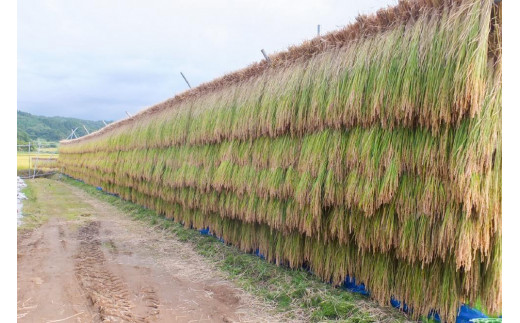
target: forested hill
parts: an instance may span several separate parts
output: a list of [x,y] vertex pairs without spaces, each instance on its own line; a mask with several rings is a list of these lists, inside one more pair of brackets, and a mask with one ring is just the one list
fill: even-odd
[[72,129],[79,128],[75,131],[78,137],[82,136],[86,134],[83,125],[91,132],[102,128],[104,125],[103,121],[94,121],[63,117],[49,117],[33,115],[27,112],[17,111],[17,139],[18,143],[25,143],[30,141],[41,140],[45,141],[56,142],[66,138],[70,135]]

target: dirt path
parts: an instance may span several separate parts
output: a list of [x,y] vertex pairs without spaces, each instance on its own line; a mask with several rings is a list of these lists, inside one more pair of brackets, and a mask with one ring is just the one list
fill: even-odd
[[277,320],[265,305],[224,279],[215,268],[186,244],[175,240],[154,229],[133,221],[109,204],[98,200],[77,188],[57,181],[41,179],[33,184],[38,187],[36,201],[49,220],[38,228],[18,235],[18,317],[20,322],[234,322],[272,322]]

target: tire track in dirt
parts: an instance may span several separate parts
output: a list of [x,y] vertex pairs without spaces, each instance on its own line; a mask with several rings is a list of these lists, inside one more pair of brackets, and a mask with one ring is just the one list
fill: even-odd
[[[182,322],[276,322],[284,320],[270,313],[271,307],[230,283],[211,262],[196,253],[191,245],[178,241],[168,233],[132,220],[128,215],[109,204],[93,197],[78,188],[61,183],[43,179],[33,182],[40,187],[38,207],[45,211],[49,219],[39,227],[18,236],[18,318],[20,322]],[[64,219],[61,214],[76,215]],[[55,191],[46,190],[52,185]]]
[[67,250],[66,235],[62,225],[59,225],[58,227],[59,237],[63,250]]
[[81,322],[96,322],[98,315],[92,311],[77,281],[75,274],[72,253],[75,249],[75,241],[67,241],[72,244],[63,244],[68,235],[67,225],[61,219],[51,218],[49,222],[34,230],[22,232],[18,240],[18,270],[17,277],[18,293],[17,298],[18,302],[18,322],[50,322],[54,321]]
[[99,319],[103,322],[125,321],[130,322],[149,322],[159,314],[158,306],[159,302],[152,287],[145,288],[141,291],[143,296],[143,300],[147,308],[147,312],[145,316],[136,315],[133,311],[136,307],[130,299],[130,293],[124,281],[112,273],[105,265],[106,261],[105,256],[101,248],[102,243],[99,237],[100,222],[96,221],[91,221],[80,227],[77,235],[79,243],[77,254],[75,256],[75,273],[81,287],[84,291],[91,305],[99,315]]

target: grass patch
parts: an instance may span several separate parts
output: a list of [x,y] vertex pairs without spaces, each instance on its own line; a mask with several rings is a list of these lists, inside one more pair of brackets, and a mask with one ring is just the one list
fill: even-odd
[[48,221],[48,216],[41,213],[38,205],[38,201],[36,192],[33,181],[27,180],[25,182],[27,186],[20,191],[28,198],[23,200],[22,213],[23,214],[22,223],[18,228],[19,231],[30,230],[40,226],[40,225]]
[[[23,214],[22,223],[17,230],[29,230],[38,227],[49,220],[52,217],[60,217],[69,220],[73,220],[77,217],[87,213],[89,209],[89,205],[75,199],[71,199],[67,187],[61,185],[57,185],[54,180],[43,178],[35,178],[37,179],[24,180],[27,186],[21,191],[26,195],[27,199],[23,201],[22,214]],[[50,194],[55,197],[52,199],[44,198]]]

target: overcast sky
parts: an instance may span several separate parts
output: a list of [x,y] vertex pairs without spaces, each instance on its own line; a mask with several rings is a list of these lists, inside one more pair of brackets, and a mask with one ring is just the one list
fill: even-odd
[[96,120],[117,120],[125,117],[125,111],[134,113],[188,89],[179,73],[184,72],[193,87],[262,59],[261,48],[271,54],[316,36],[317,24],[321,25],[322,34],[342,27],[353,21],[359,13],[371,13],[388,6],[397,4],[397,0],[303,0],[297,1],[235,0],[216,1],[134,0],[18,0],[18,110],[46,116],[65,116]]

